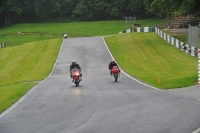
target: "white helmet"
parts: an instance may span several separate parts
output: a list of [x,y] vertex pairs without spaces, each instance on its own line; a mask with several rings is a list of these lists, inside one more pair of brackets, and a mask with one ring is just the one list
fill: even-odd
[[72,63],[73,65],[75,62],[75,60],[73,60]]

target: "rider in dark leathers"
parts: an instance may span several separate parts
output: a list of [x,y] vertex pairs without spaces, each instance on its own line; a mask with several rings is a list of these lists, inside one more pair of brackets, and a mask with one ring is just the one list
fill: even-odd
[[111,71],[113,67],[113,66],[117,66],[119,68],[117,64],[113,58],[109,64],[109,67],[108,67],[110,71],[111,76],[112,75]]
[[80,65],[76,63],[75,60],[73,60],[71,65],[70,66],[70,73],[72,69],[75,68],[79,69],[81,72],[81,67],[79,66]]
[[75,68],[76,68],[80,70],[80,74],[82,78],[81,70],[81,66],[80,68],[79,64],[76,63],[75,60],[73,60],[71,65],[70,66],[70,76],[72,79],[71,70]]

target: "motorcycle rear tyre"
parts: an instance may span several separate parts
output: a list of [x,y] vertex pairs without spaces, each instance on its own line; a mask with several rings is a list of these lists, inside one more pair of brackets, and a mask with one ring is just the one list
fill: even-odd
[[79,84],[79,83],[80,82],[76,81],[74,82],[77,87]]
[[78,82],[74,84],[76,84],[77,87],[79,84]]
[[118,76],[118,74],[116,73],[114,74],[115,82],[117,82]]

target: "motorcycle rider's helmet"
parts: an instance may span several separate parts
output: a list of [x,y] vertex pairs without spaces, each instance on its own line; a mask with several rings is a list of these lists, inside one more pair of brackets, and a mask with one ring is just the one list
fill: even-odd
[[115,62],[114,58],[113,60],[112,58],[111,62]]
[[72,64],[75,64],[76,63],[74,59],[72,62]]

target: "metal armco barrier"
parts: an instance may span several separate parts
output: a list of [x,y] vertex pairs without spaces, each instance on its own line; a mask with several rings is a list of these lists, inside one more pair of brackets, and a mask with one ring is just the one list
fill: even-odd
[[178,48],[193,56],[197,57],[198,55],[198,51],[197,53],[198,47],[195,47],[188,44],[185,44],[182,42],[169,35],[168,35],[161,30],[159,28],[155,27],[155,33],[156,33],[162,38],[168,42],[172,45],[173,45]]
[[124,31],[119,32],[119,34],[124,33],[137,32],[155,32],[155,27],[136,27],[133,29],[127,29]]
[[135,32],[155,32],[155,27],[139,27],[137,28],[136,28]]

